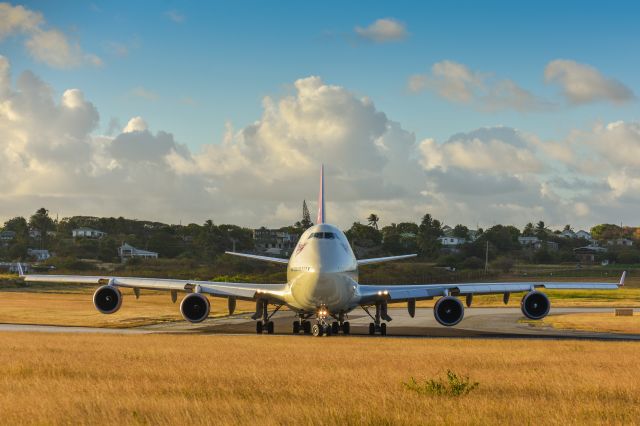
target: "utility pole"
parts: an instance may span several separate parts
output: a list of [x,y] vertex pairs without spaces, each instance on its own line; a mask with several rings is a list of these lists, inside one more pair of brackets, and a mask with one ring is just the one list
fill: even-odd
[[489,251],[489,241],[487,241],[486,244],[485,261],[485,275],[488,271],[488,267]]

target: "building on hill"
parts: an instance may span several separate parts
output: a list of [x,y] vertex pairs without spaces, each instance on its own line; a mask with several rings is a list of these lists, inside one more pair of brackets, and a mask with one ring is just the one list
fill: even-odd
[[523,248],[538,250],[545,248],[551,251],[555,251],[559,249],[559,244],[553,241],[549,241],[541,240],[535,236],[526,236],[522,237],[518,237],[518,241]]
[[560,237],[573,239],[577,238],[577,236],[575,232],[571,230],[565,230],[559,234]]
[[437,239],[441,244],[444,247],[457,247],[465,243],[467,239],[463,238],[450,236],[442,236]]
[[122,243],[124,244],[118,248],[118,256],[120,257],[122,262],[124,262],[128,259],[135,258],[154,259],[158,259],[158,253],[146,250],[138,249],[126,243]]
[[51,256],[50,252],[48,250],[42,249],[27,249],[27,254],[28,256],[33,258],[37,261],[44,261],[50,258]]
[[589,232],[582,230],[579,231],[575,233],[576,237],[577,238],[581,238],[590,241],[593,239],[591,234]]
[[73,238],[91,238],[98,239],[104,237],[106,233],[95,229],[84,227],[80,227],[82,228],[77,228],[72,230],[72,234]]
[[633,246],[634,243],[633,240],[626,238],[619,238],[617,239],[608,240],[606,245],[615,246],[626,246],[628,247]]
[[0,241],[2,241],[6,242],[14,240],[16,237],[16,232],[12,231],[3,231],[1,232],[0,233]]
[[602,254],[607,252],[607,248],[601,247],[594,243],[587,246],[573,249],[575,257],[582,263],[594,263],[597,255]]
[[263,228],[253,230],[254,245],[257,251],[270,254],[282,256],[287,256],[291,255],[292,251],[296,244],[299,237],[299,235],[283,231]]

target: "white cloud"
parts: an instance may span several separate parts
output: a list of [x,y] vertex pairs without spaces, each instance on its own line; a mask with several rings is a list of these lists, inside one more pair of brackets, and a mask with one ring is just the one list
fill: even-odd
[[[174,222],[203,221],[210,218],[217,223],[236,223],[248,226],[278,226],[293,222],[305,198],[314,209],[319,164],[326,164],[329,220],[345,227],[371,213],[378,213],[385,223],[419,219],[426,211],[448,223],[487,226],[500,222],[520,225],[539,218],[552,225],[584,227],[600,222],[622,221],[633,223],[640,204],[640,169],[637,158],[640,147],[640,123],[616,122],[570,133],[565,139],[548,142],[510,127],[488,127],[454,135],[442,143],[427,139],[417,144],[414,135],[379,111],[371,100],[312,76],[296,81],[288,95],[264,98],[262,115],[252,124],[235,129],[229,124],[224,141],[204,145],[199,152],[192,152],[166,131],[152,131],[141,117],[133,117],[122,130],[111,136],[95,135],[99,122],[98,109],[77,89],[66,90],[58,99],[53,90],[28,71],[11,83],[8,61],[0,56],[0,204],[0,219],[30,214],[42,205],[62,216],[80,214],[125,216]],[[568,162],[562,150],[546,148],[553,144],[566,147],[571,156]],[[597,161],[597,168],[580,168],[584,161]]]
[[538,98],[509,79],[495,79],[492,74],[472,70],[463,64],[447,60],[432,64],[431,73],[413,75],[409,77],[407,85],[409,90],[415,93],[425,90],[433,91],[442,98],[451,102],[470,105],[482,110],[491,111],[511,109],[521,112],[548,108],[552,105]]
[[141,116],[137,116],[130,119],[125,127],[122,131],[122,133],[142,132],[148,130],[148,126],[145,120]]
[[597,69],[589,65],[576,62],[571,60],[561,59],[557,59],[548,63],[544,71],[545,81],[548,83],[558,84],[561,88],[566,99],[573,104],[582,104],[599,101],[607,101],[618,104],[635,99],[635,96],[631,90],[622,83],[617,80],[603,76]]
[[378,43],[393,42],[400,41],[406,38],[408,34],[405,24],[393,18],[385,18],[377,20],[366,27],[355,27],[355,33],[360,37],[364,39]]
[[7,37],[19,34],[25,36],[25,46],[30,55],[36,60],[54,68],[71,68],[86,64],[94,66],[102,66],[102,61],[97,55],[84,53],[77,41],[70,41],[64,33],[57,29],[46,29],[46,23],[41,13],[32,11],[22,6],[13,6],[7,3],[0,3],[0,41]]

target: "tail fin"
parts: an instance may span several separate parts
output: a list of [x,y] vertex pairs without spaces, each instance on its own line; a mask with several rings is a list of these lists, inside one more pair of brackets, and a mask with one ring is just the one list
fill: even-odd
[[316,223],[318,224],[325,223],[325,212],[324,189],[324,165],[321,166],[320,185],[318,203],[318,212],[317,219]]

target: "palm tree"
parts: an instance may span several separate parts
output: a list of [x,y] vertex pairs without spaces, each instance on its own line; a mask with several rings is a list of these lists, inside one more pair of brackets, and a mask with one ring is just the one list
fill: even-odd
[[373,213],[369,215],[370,216],[366,219],[368,220],[368,225],[378,230],[378,225],[379,217],[375,214]]

